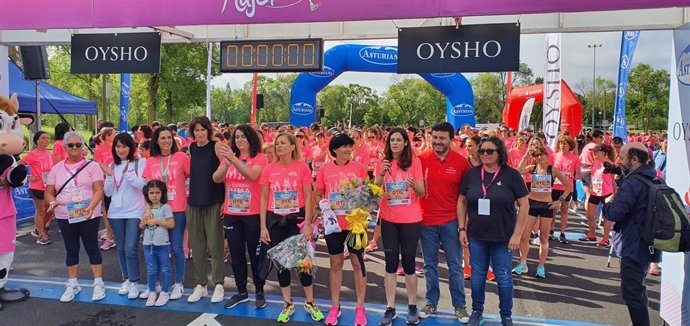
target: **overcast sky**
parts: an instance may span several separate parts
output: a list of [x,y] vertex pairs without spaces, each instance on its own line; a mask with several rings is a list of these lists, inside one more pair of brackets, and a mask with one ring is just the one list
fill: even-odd
[[[618,71],[617,67],[619,58],[622,32],[608,32],[604,33],[562,33],[562,71],[563,77],[572,87],[581,81],[592,81],[592,73],[593,50],[587,47],[588,44],[602,44],[602,48],[597,48],[597,63],[596,72],[597,76],[616,81]],[[640,37],[633,60],[633,66],[639,63],[646,63],[657,69],[670,70],[671,58],[672,31],[642,31]],[[544,48],[544,34],[521,35],[520,56],[520,61],[528,64],[536,76],[543,76],[545,59]],[[346,72],[334,80],[332,84],[358,84],[370,87],[382,94],[394,81],[396,74],[380,73]],[[212,84],[216,87],[222,87],[229,82],[233,89],[240,89],[243,84],[251,79],[251,74],[231,74],[227,73],[213,79]],[[333,42],[329,41],[324,43],[326,50],[339,44],[397,45],[397,39],[386,39],[384,40],[359,40]],[[270,77],[276,74],[265,74]],[[474,74],[466,74],[471,78]]]

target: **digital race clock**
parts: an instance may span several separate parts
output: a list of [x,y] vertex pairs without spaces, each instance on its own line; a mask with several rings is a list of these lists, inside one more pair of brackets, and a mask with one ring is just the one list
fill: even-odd
[[239,41],[229,41],[221,42],[221,55],[220,68],[221,72],[286,72],[323,71],[323,39],[295,39],[293,40]]

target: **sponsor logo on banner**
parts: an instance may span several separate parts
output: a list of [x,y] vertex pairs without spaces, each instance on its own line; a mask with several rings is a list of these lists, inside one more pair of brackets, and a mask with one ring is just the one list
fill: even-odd
[[545,36],[546,40],[546,69],[544,81],[543,112],[543,128],[547,143],[549,147],[554,147],[557,141],[561,116],[561,38],[560,34],[548,34]]
[[471,116],[474,114],[474,110],[472,105],[464,103],[452,107],[451,111],[451,115],[461,117],[466,116]]
[[621,68],[626,69],[629,65],[629,57],[627,55],[623,55],[621,58]]
[[314,114],[314,110],[313,106],[307,103],[303,102],[299,102],[292,105],[291,110],[294,114],[299,115],[310,115]]
[[373,64],[380,65],[396,65],[398,60],[398,49],[394,47],[389,47],[385,46],[377,47],[374,46],[370,47],[365,47],[359,50],[359,56],[365,61]]
[[679,82],[684,85],[690,86],[690,45],[688,45],[678,59],[677,66],[677,77]]
[[335,71],[331,68],[327,66],[324,66],[323,71],[319,72],[310,73],[310,75],[321,78],[328,78],[332,77],[335,73]]
[[450,78],[456,75],[456,73],[431,73],[430,75],[436,78]]
[[629,40],[632,40],[639,36],[639,31],[625,31],[624,33],[624,37]]
[[76,74],[111,73],[160,73],[161,33],[153,33],[130,33],[108,34],[73,34],[71,40],[71,73]]
[[[303,2],[306,2],[303,0],[234,0],[234,5],[237,12],[244,13],[249,18],[255,17],[256,7],[264,7],[270,9],[282,9],[291,7]],[[315,1],[309,1],[309,7],[311,11],[317,10],[320,5],[315,3]],[[220,13],[224,13],[227,10],[228,0],[223,0],[223,6]]]

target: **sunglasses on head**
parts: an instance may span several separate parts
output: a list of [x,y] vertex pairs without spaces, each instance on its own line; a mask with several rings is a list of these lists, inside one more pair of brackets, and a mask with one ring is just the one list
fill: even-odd
[[498,150],[492,149],[481,149],[478,151],[480,155],[492,155]]
[[81,143],[68,143],[65,145],[69,148],[80,148],[84,145]]

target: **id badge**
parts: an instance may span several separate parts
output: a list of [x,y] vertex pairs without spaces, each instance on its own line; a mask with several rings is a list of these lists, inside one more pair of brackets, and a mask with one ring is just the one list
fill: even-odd
[[478,213],[479,215],[488,216],[490,215],[490,199],[481,198],[479,199],[478,200]]

